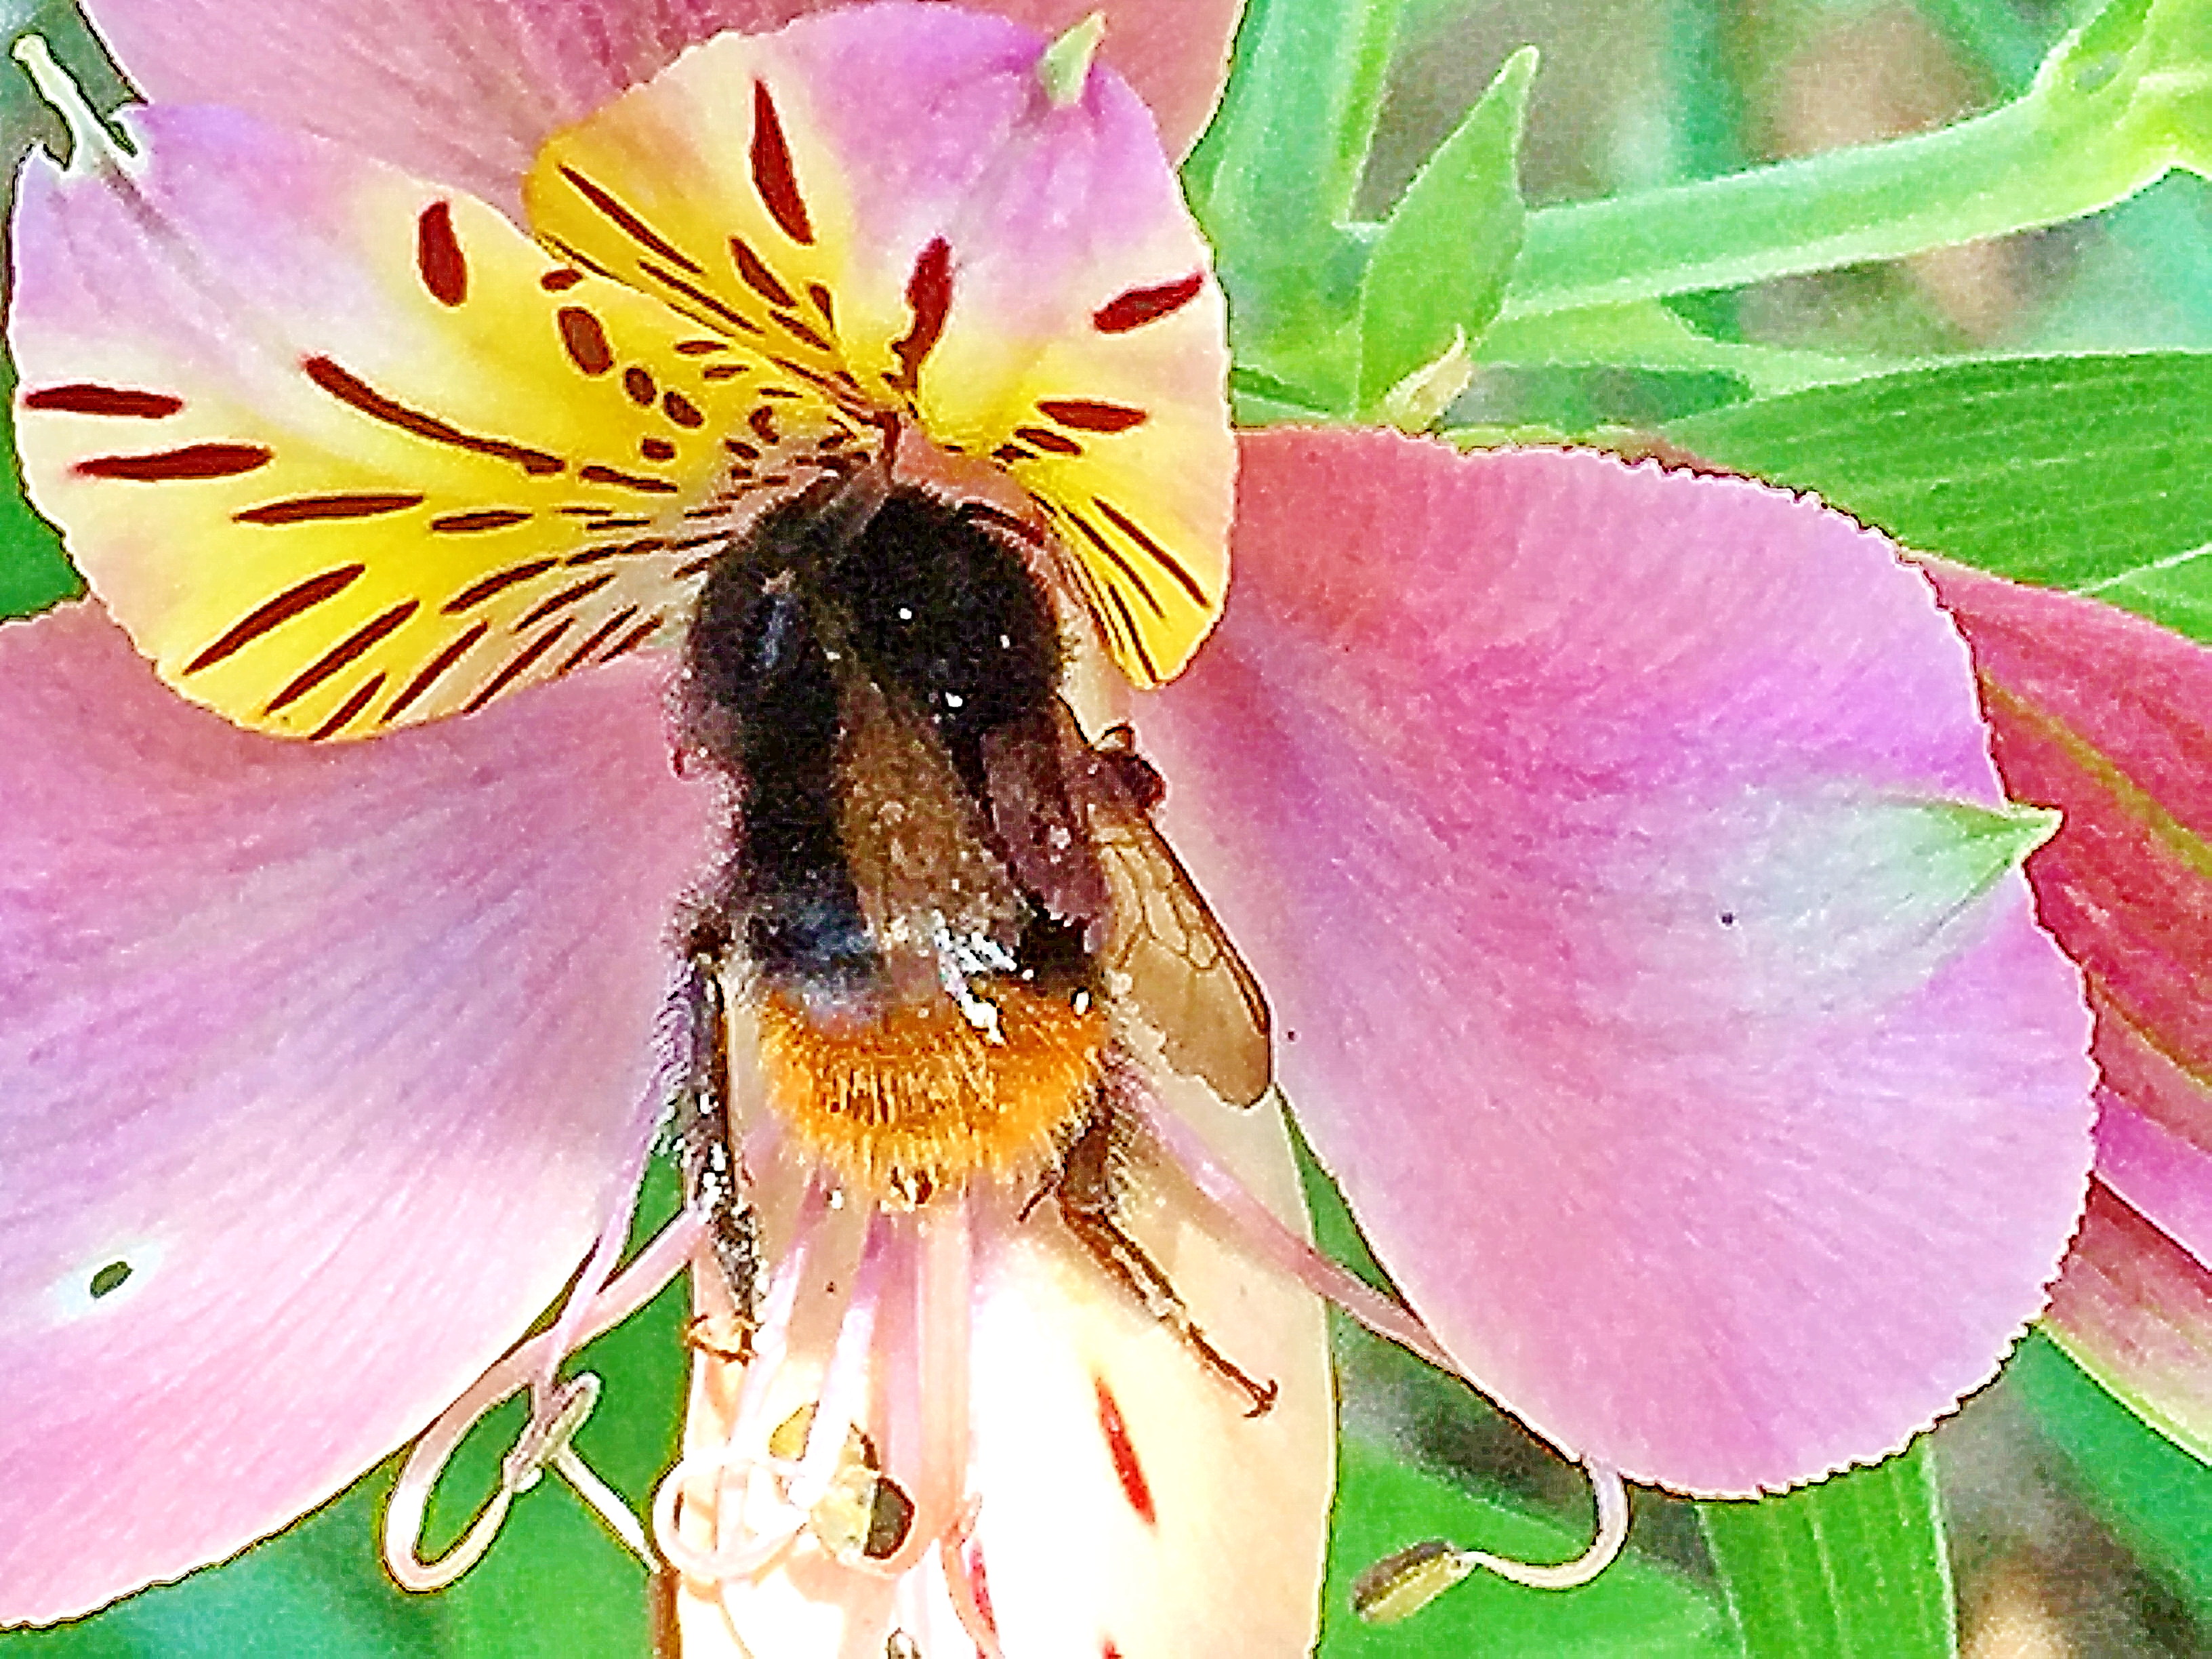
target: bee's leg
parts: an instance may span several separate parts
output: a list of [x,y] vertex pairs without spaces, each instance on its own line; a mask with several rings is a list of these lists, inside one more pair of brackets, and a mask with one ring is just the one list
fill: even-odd
[[1125,1133],[1109,1108],[1100,1108],[1068,1146],[1052,1189],[1060,1215],[1072,1235],[1107,1274],[1133,1296],[1149,1315],[1175,1334],[1204,1365],[1249,1399],[1249,1416],[1258,1418],[1271,1410],[1280,1389],[1273,1380],[1262,1385],[1219,1351],[1196,1322],[1164,1272],[1120,1224],[1116,1168],[1116,1137]]
[[746,1194],[732,1139],[726,994],[720,973],[721,955],[705,926],[695,929],[678,988],[678,1011],[672,1033],[672,1073],[676,1081],[672,1127],[687,1205],[707,1217],[710,1249],[731,1297],[739,1332],[737,1358],[749,1358],[750,1334],[757,1321],[763,1265],[757,1216]]

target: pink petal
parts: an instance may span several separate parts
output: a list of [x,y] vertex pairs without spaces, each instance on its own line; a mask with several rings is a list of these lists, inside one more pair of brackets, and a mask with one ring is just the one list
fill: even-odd
[[[515,185],[544,137],[668,64],[685,48],[726,29],[761,32],[827,6],[805,0],[93,0],[88,9],[134,80],[156,101],[224,103],[354,143],[387,160],[497,202],[512,202]],[[1113,0],[1103,55],[1148,97],[1173,149],[1187,148],[1212,111],[1239,9],[1237,0]],[[1044,33],[1057,33],[1097,8],[1085,0],[1013,0],[997,9]]]
[[1983,679],[1998,765],[2013,795],[2062,809],[2064,828],[2028,865],[2041,916],[2087,976],[2099,1018],[2096,1052],[2109,1097],[2100,1133],[2100,1172],[2142,1213],[2205,1257],[2212,1244],[2212,1005],[2204,994],[2204,963],[2212,957],[2212,651],[2090,599],[2014,585],[1943,563],[1929,569],[1966,638]]
[[2212,1462],[2212,1273],[2099,1182],[2094,1186],[2079,1238],[2055,1289],[2045,1328],[2094,1375],[2164,1431],[2207,1462]]
[[2072,971],[2035,926],[2013,860],[2035,832],[2002,806],[1958,640],[1886,543],[1814,505],[1743,481],[1698,479],[1581,453],[1469,456],[1383,434],[1283,433],[1246,441],[1233,600],[1221,635],[1142,726],[1163,753],[1176,840],[1273,997],[1290,1097],[1389,1270],[1471,1377],[1550,1438],[1641,1479],[1705,1494],[1778,1487],[1890,1452],[1984,1380],[2039,1305],[2078,1212],[2089,1152],[2086,1020]]
[[162,690],[118,630],[88,605],[0,629],[0,751],[8,755],[8,808],[0,833],[0,1372],[8,1378],[8,1431],[0,1444],[0,1623],[60,1619],[227,1554],[310,1508],[423,1426],[549,1303],[595,1232],[651,1073],[650,1029],[665,976],[661,938],[674,896],[701,857],[703,801],[665,765],[653,672],[632,664],[521,696],[480,717],[336,751],[244,734]]

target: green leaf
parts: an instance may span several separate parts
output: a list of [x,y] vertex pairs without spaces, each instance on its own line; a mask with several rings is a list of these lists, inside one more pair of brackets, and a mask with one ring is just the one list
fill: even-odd
[[2091,1498],[2181,1592],[2200,1624],[2212,1630],[2212,1471],[2141,1422],[2081,1369],[2051,1340],[2038,1334],[2023,1345],[2006,1376],[2025,1398],[2045,1432],[2066,1455],[2076,1480]]
[[2178,166],[2202,174],[2212,168],[2212,0],[2117,0],[2094,20],[2058,45],[2044,62],[2027,93],[2004,107],[1932,133],[1842,149],[1692,184],[1533,213],[1503,314],[1510,317],[1680,294],[1906,255],[2081,217],[2120,202]]
[[1551,1659],[1570,1654],[1579,1659],[1704,1659],[1736,1652],[1719,1604],[1683,1575],[1631,1553],[1586,1588],[1564,1592],[1530,1589],[1480,1571],[1402,1623],[1381,1626],[1364,1624],[1351,1610],[1352,1582],[1374,1562],[1414,1544],[1444,1534],[1457,1545],[1537,1561],[1571,1559],[1587,1545],[1588,1535],[1532,1516],[1498,1496],[1477,1494],[1402,1463],[1364,1438],[1347,1434],[1340,1441],[1338,1493],[1324,1606],[1321,1659],[1416,1659],[1416,1656],[1482,1656],[1484,1659]]
[[2149,353],[2006,360],[1946,365],[1736,405],[1671,422],[1668,436],[1708,460],[1818,494],[1910,546],[2021,580],[2094,594],[2203,640],[2212,633],[2212,354]]
[[1361,288],[1358,408],[1370,417],[1393,387],[1452,351],[1480,338],[1498,311],[1520,246],[1525,215],[1518,184],[1518,155],[1530,88],[1538,64],[1534,48],[1523,48],[1507,60],[1480,100],[1408,185],[1372,247]]
[[1648,301],[1628,305],[1591,307],[1494,323],[1474,354],[1482,364],[1503,367],[1619,367],[1662,372],[1723,374],[1741,380],[1755,396],[1778,396],[1819,386],[1862,380],[1898,368],[1894,362],[1773,346],[1717,341],[1698,331],[1661,302]]
[[1956,1650],[1952,1589],[1939,1504],[1923,1442],[1874,1468],[1852,1472],[1795,1492],[1753,1502],[1702,1504],[1698,1508],[1710,1547],[1747,1654],[1766,1659],[1950,1659]]
[[1215,119],[1182,169],[1193,210],[1215,249],[1217,270],[1230,302],[1235,360],[1307,390],[1299,401],[1333,410],[1348,410],[1356,368],[1356,307],[1366,244],[1345,225],[1367,155],[1401,0],[1255,0],[1247,7],[1237,39],[1231,79]]

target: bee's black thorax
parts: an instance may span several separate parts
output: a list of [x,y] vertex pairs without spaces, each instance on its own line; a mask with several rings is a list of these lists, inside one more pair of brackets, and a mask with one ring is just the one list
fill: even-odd
[[[1038,724],[1053,705],[1061,670],[1059,635],[1046,597],[1018,552],[953,506],[919,489],[899,486],[871,503],[854,491],[793,503],[771,513],[708,574],[686,642],[688,740],[695,751],[731,780],[735,807],[725,908],[732,939],[766,981],[817,999],[860,996],[883,988],[887,912],[924,913],[933,882],[946,889],[945,916],[991,884],[980,846],[992,839],[987,752],[995,735]],[[1037,944],[1048,955],[1063,950],[1034,915],[1000,914],[1008,947],[1042,926]],[[1025,908],[1000,870],[1001,913]]]

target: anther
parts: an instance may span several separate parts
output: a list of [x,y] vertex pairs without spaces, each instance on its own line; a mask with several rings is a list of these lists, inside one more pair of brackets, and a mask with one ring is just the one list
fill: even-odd
[[1510,1581],[1538,1589],[1566,1589],[1589,1583],[1616,1559],[1626,1539],[1630,1516],[1626,1491],[1616,1470],[1591,1462],[1584,1466],[1592,1487],[1597,1518],[1596,1534],[1589,1549],[1571,1561],[1556,1565],[1526,1563],[1483,1552],[1460,1549],[1442,1540],[1425,1540],[1373,1564],[1357,1577],[1350,1591],[1352,1608],[1364,1622],[1387,1625],[1410,1617],[1478,1570],[1486,1570]]

